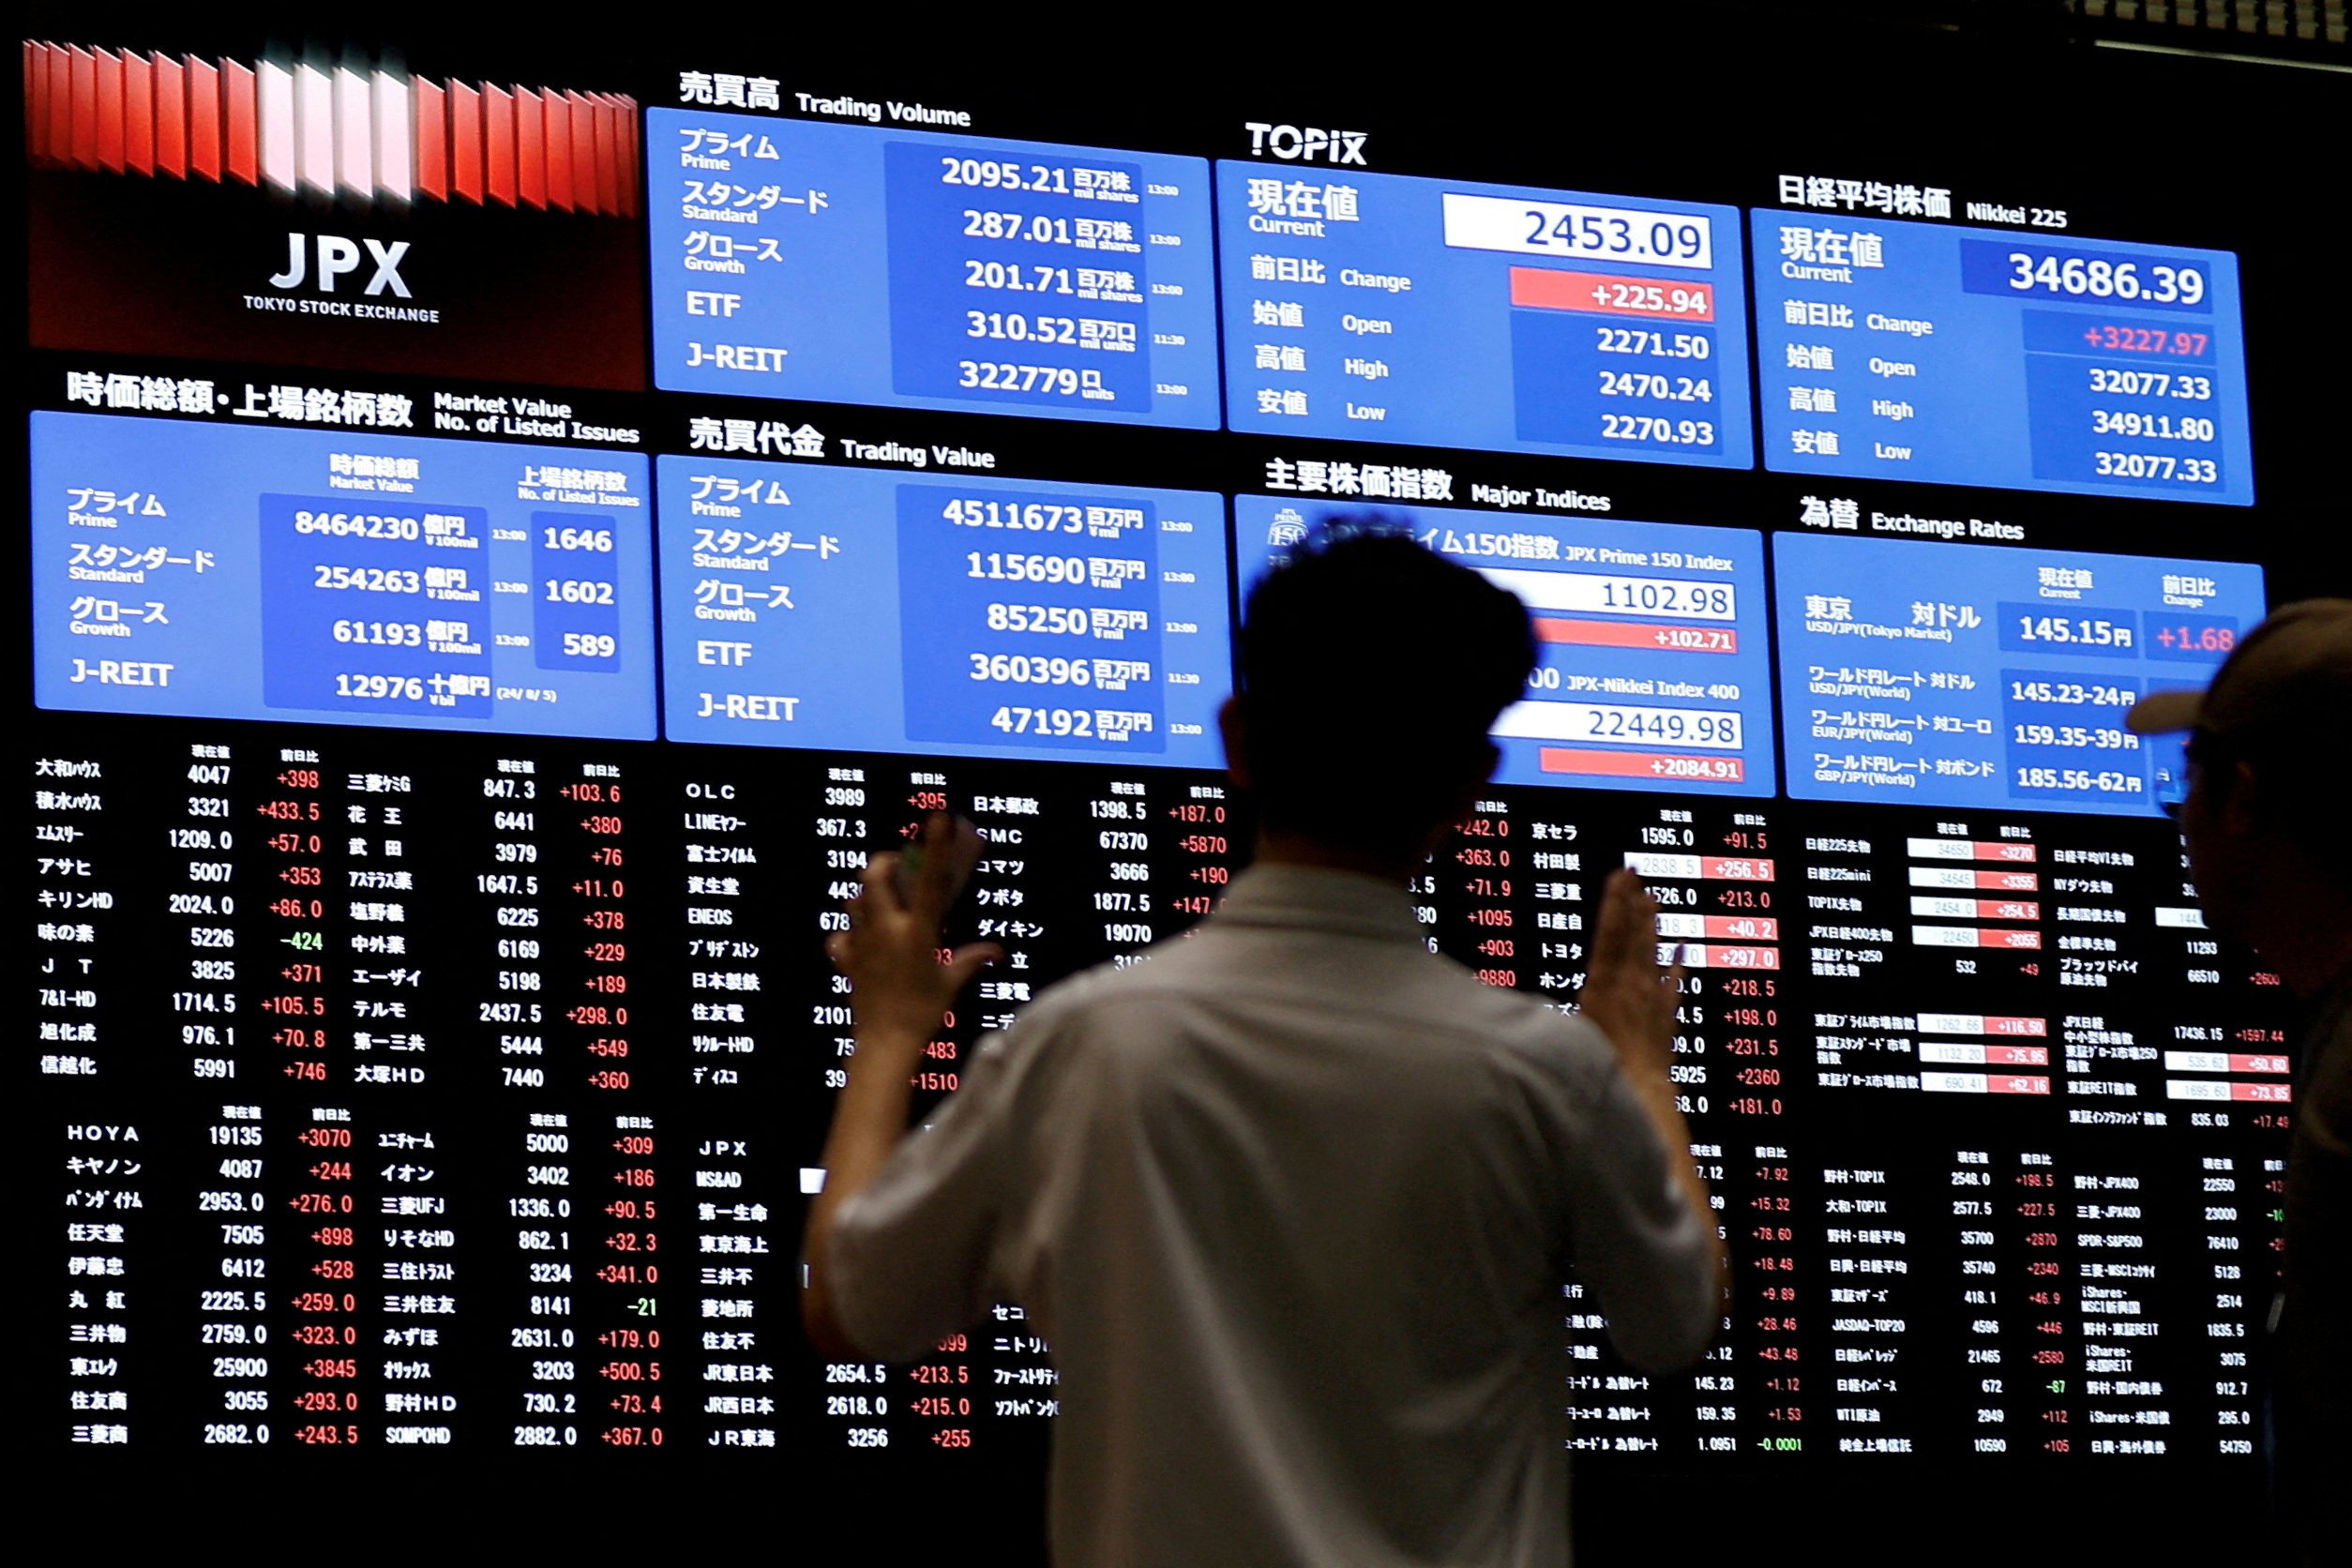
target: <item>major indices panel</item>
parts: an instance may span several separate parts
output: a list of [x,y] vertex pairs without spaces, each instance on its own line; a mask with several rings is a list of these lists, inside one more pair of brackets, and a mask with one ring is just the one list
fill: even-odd
[[[1492,732],[1503,754],[1496,776],[1505,782],[1753,795],[1772,793],[1773,767],[1762,536],[1752,531],[1414,506],[1382,514],[1439,554],[1470,566],[1528,606],[1540,656],[1524,698],[1502,711]],[[1285,561],[1324,517],[1275,497],[1243,496],[1236,501],[1236,547],[1247,579]],[[1395,635],[1404,628],[1366,627],[1366,636]]]

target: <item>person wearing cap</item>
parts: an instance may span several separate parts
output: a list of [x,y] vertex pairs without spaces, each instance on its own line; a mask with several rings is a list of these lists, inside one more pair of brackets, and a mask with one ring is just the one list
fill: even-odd
[[2154,692],[2131,709],[2126,724],[2138,734],[2186,733],[2186,798],[2166,806],[2180,821],[2191,873],[2210,927],[2250,944],[2306,1007],[2285,1187],[2285,1263],[2271,1318],[2271,1473],[2280,1525],[2299,1561],[2343,1561],[2352,1488],[2352,823],[2344,808],[2352,802],[2352,599],[2311,599],[2284,607],[2254,628],[2228,656],[2206,689]]

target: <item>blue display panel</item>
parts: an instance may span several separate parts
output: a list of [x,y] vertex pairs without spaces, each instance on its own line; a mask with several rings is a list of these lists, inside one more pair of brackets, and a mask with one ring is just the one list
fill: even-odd
[[1821,214],[1759,211],[1753,214],[1765,466],[1781,471],[2243,505],[2254,502],[2237,264],[2233,253]]
[[1252,163],[1220,162],[1217,173],[1229,425],[1234,430],[1737,467],[1751,465],[1744,292],[1734,208],[1358,173],[1314,175]]
[[[1540,656],[1525,699],[1503,711],[1491,733],[1502,753],[1497,782],[1736,795],[1770,795],[1774,784],[1764,563],[1760,533],[1725,528],[1427,507],[1384,507],[1381,516],[1407,523],[1421,542],[1516,594],[1531,612]],[[1235,501],[1235,561],[1244,590],[1333,509],[1259,495]],[[1398,634],[1373,626],[1368,636]]]
[[250,429],[113,416],[36,413],[32,417],[34,633],[37,701],[48,708],[616,738],[655,735],[655,643],[647,460],[638,454],[367,434]]
[[667,735],[677,740],[962,756],[1048,758],[1208,767],[1222,765],[1214,711],[1230,682],[1222,501],[1216,494],[666,457],[658,460]]
[[670,389],[1215,429],[1217,379],[1208,163],[1197,158],[693,111],[654,110],[646,116],[656,384]]
[[1784,534],[1774,539],[1787,792],[1798,799],[1893,799],[1920,805],[2155,815],[2151,744],[2123,729],[2124,713],[2148,690],[2204,686],[2240,634],[2266,612],[2261,568],[2247,565],[1991,548],[1952,543]]

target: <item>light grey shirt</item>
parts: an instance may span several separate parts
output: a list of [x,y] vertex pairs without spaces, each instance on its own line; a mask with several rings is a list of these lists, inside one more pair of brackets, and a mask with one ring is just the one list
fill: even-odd
[[1572,1259],[1630,1362],[1663,1369],[1696,1356],[1720,1313],[1705,1229],[1678,1186],[1667,1153],[1599,1031],[1430,953],[1400,888],[1349,873],[1260,866],[1238,878],[1214,916],[1131,968],[1096,970],[1053,988],[974,1056],[961,1090],[837,1216],[830,1259],[837,1309],[852,1342],[882,1358],[915,1357],[1005,1300],[1019,1302],[1051,1345],[1063,1400],[1051,1464],[1051,1537],[1063,1564],[1563,1564],[1569,1553],[1562,1276]]

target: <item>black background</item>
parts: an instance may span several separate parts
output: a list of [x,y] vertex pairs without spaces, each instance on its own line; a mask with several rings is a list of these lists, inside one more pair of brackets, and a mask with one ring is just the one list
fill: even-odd
[[[1772,206],[1783,172],[1939,185],[1969,199],[2067,208],[2074,234],[2234,249],[2241,262],[2257,505],[2244,509],[1849,481],[1838,488],[1886,510],[1995,515],[2028,526],[2029,546],[2252,561],[2264,565],[2274,600],[2348,590],[2342,461],[2352,402],[2342,318],[2346,77],[2284,68],[2100,50],[2039,29],[1813,26],[1787,9],[1679,8],[1637,23],[1597,24],[1572,12],[1416,19],[1335,11],[1288,21],[1249,13],[1144,13],[1095,23],[1026,15],[997,28],[882,16],[781,20],[680,8],[619,26],[605,13],[539,13],[526,24],[428,26],[347,40],[430,73],[578,83],[668,102],[683,68],[778,76],[790,91],[906,98],[973,110],[975,134],[1245,158],[1250,119],[1364,128],[1373,170]],[[105,1499],[186,1519],[198,1538],[229,1516],[279,1540],[389,1514],[418,1549],[478,1532],[571,1545],[652,1530],[677,1550],[731,1537],[798,1552],[846,1532],[882,1561],[1040,1556],[1041,1467],[845,1469],[815,1456],[697,1474],[687,1455],[644,1471],[403,1459],[357,1474],[278,1455],[265,1469],[187,1463],[157,1446],[142,1457],[41,1450],[24,1479],[53,1478],[32,1513]],[[1809,1465],[1802,1472],[1579,1459],[1576,1523],[1585,1560],[1891,1561],[1962,1545],[2032,1562],[2103,1547],[2242,1548],[2260,1511],[2252,1479],[2114,1467]],[[826,408],[826,433],[858,439],[953,440],[996,450],[1002,473],[1258,490],[1267,456],[1327,456],[1319,445],[961,414]],[[1621,515],[1766,529],[1793,526],[1803,478],[1503,454],[1424,454],[1470,480],[1606,492]],[[348,41],[279,18],[165,23],[96,7],[32,7],[26,37],[251,55],[292,39],[330,53]],[[645,393],[579,399],[584,415],[643,428],[656,450],[681,450],[688,413],[802,418],[821,411]],[[33,733],[171,757],[186,733],[238,733],[241,745],[293,739],[291,728],[38,718]],[[64,369],[169,369],[169,362],[36,353],[24,359],[19,407],[61,406]],[[397,746],[456,776],[489,751],[408,737]],[[647,771],[687,773],[691,748],[636,746]],[[26,1432],[51,1430],[50,1382],[36,1372]],[[351,754],[382,738],[329,730],[322,746]],[[769,775],[807,778],[822,759],[785,757]],[[422,385],[358,369],[340,384]],[[1775,822],[1828,820],[1780,804]],[[30,702],[23,642],[8,652]],[[55,1356],[43,1336],[21,1365]],[[25,1190],[45,1205],[46,1166]],[[23,475],[23,421],[9,435]]]

